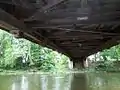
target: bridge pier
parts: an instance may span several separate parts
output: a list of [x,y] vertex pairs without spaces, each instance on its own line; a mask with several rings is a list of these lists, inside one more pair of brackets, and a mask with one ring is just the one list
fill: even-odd
[[77,61],[73,61],[73,68],[76,69],[81,69],[85,68],[85,67],[84,63],[85,64],[84,60],[81,60]]
[[73,68],[76,69],[84,69],[86,66],[86,60],[84,59],[80,59],[82,60],[77,60],[73,61]]

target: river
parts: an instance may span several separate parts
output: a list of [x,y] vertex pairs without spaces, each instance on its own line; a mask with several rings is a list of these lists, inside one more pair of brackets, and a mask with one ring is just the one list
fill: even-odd
[[33,74],[17,75],[0,75],[0,90],[120,90],[120,73],[71,73],[69,74],[54,75],[40,74]]

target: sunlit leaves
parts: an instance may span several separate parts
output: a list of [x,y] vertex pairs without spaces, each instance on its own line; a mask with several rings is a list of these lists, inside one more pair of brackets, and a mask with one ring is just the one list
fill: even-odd
[[68,57],[65,56],[55,51],[52,51],[52,50],[41,46],[24,39],[17,39],[15,38],[10,34],[1,30],[0,33],[0,67],[10,69],[12,68],[17,69],[32,68],[30,69],[36,68],[40,70],[47,70],[45,71],[54,70],[60,70],[66,68],[68,63]]

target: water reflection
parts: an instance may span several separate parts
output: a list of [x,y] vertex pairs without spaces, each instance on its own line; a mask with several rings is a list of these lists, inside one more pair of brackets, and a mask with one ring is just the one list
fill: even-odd
[[48,84],[48,80],[47,76],[43,75],[40,80],[42,84],[41,85],[41,90],[47,90]]
[[86,74],[80,74],[78,73],[73,75],[73,79],[71,83],[71,90],[87,90],[87,78]]
[[71,74],[57,75],[40,75],[36,74],[30,75],[24,75],[8,76],[0,76],[0,90],[120,90],[120,73],[96,73],[98,74],[91,73],[87,74],[83,73],[84,74],[76,73],[75,74]]
[[27,77],[23,76],[22,77],[21,86],[21,90],[28,90],[28,82]]
[[55,81],[55,85],[54,83],[55,87],[54,90],[60,90],[60,78],[57,78],[56,76]]
[[100,90],[120,90],[120,74],[118,73],[103,73],[105,74],[101,73],[97,73],[99,74],[91,74],[87,75],[89,76],[89,82],[88,80],[89,84],[89,90],[97,90],[95,89]]
[[28,82],[27,77],[26,77],[23,75],[20,77],[17,76],[15,80],[12,85],[12,90],[28,90]]

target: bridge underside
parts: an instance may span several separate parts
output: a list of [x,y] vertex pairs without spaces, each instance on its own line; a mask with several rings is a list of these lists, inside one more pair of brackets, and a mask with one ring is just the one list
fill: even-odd
[[119,43],[120,41],[120,29],[119,31],[120,25],[120,0],[0,0],[0,27],[5,29],[6,30],[11,33],[16,34],[20,37],[25,38],[29,40],[39,44],[45,46],[62,53],[65,54],[70,57],[72,61],[78,62],[79,60],[83,61],[86,57],[92,54],[115,45]]

